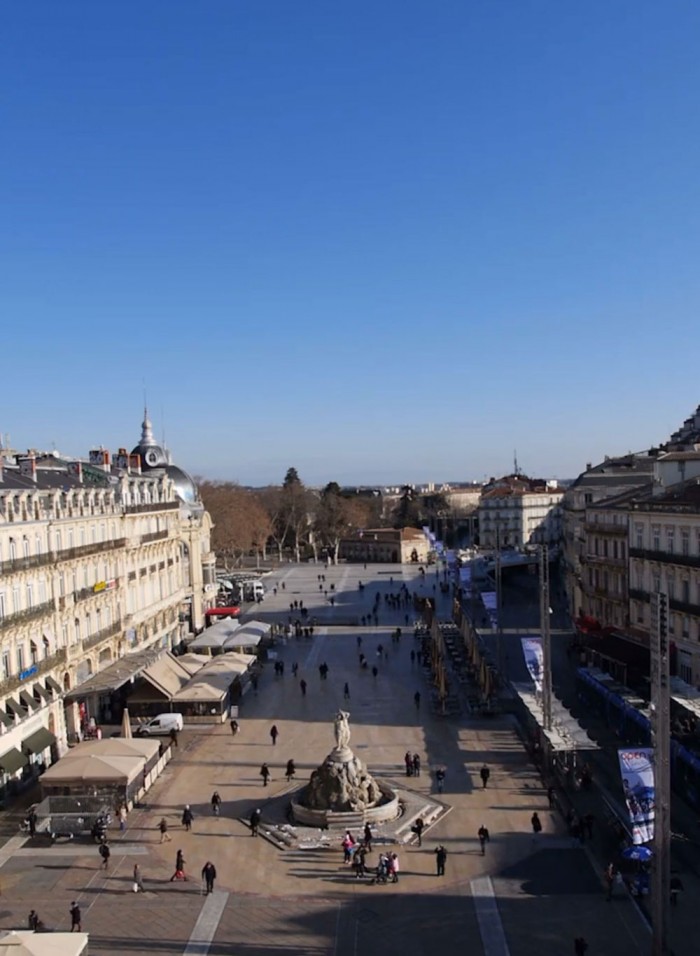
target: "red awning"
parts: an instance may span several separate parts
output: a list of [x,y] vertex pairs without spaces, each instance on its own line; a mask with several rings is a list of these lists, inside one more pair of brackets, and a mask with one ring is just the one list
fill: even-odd
[[233,607],[222,607],[210,608],[205,611],[205,616],[218,617],[234,617],[240,615],[241,608],[238,605]]

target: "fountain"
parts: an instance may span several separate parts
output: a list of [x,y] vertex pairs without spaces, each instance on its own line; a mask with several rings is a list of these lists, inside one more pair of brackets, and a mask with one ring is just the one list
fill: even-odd
[[349,712],[339,710],[334,718],[335,745],[323,762],[312,774],[308,785],[298,792],[292,800],[292,814],[295,822],[309,826],[320,827],[357,825],[360,820],[364,823],[377,824],[395,819],[400,813],[399,799],[395,791],[383,783],[376,781],[362,761],[355,756],[349,745],[350,737]]

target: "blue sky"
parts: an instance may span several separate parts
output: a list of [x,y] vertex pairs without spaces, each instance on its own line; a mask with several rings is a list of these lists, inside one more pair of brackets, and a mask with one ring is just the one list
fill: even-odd
[[308,483],[460,480],[507,472],[515,449],[527,472],[572,477],[588,462],[663,440],[700,402],[697,384],[700,226],[698,2],[461,0],[330,3],[325,0],[35,2],[8,5],[3,12],[0,118],[0,308],[3,348],[0,427],[19,448],[52,446],[76,455],[99,443],[114,448],[138,440],[145,384],[156,429],[164,432],[179,464],[198,474],[256,484],[280,481],[291,464]]

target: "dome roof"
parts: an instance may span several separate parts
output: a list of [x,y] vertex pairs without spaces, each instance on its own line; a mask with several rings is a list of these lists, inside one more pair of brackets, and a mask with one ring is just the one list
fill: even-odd
[[176,492],[179,498],[184,502],[191,504],[195,503],[198,499],[198,494],[196,485],[193,479],[182,469],[173,465],[169,465],[164,468],[166,473],[175,486]]

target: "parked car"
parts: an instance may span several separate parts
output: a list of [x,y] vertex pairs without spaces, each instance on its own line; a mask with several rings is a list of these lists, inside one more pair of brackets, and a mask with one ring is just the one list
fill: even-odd
[[153,718],[147,722],[139,725],[135,732],[136,736],[142,736],[169,735],[173,730],[182,731],[184,724],[182,713],[163,713]]

